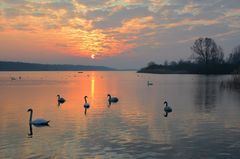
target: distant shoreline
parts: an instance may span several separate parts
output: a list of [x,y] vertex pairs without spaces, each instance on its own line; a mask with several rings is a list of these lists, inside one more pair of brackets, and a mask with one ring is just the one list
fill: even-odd
[[145,71],[141,70],[137,71],[137,73],[141,73],[152,74],[183,74],[188,75],[186,74],[191,75],[230,75],[235,73],[211,73],[207,74],[203,73],[190,72],[186,71],[180,71],[164,70],[156,70],[152,69],[154,70],[143,70]]
[[164,70],[156,70],[152,69],[154,70],[143,70],[145,71],[141,70],[137,71],[137,73],[142,73],[157,74],[197,74],[195,73],[190,73],[186,71],[178,71]]
[[103,66],[95,66],[79,65],[61,64],[46,64],[32,63],[18,62],[4,61],[0,61],[0,71],[39,71],[118,71],[117,69],[109,67]]
[[146,67],[142,68],[136,72],[138,73],[142,73],[161,74],[197,74],[202,75],[200,74],[209,75],[220,75],[235,74],[235,70],[237,70],[238,66],[239,65],[233,65],[228,63],[214,64],[209,65],[206,67],[205,65],[191,62],[189,61],[179,61],[181,62],[176,62],[172,64],[168,65],[156,64],[155,63],[151,64]]
[[156,72],[141,72],[137,71],[136,73],[147,74],[154,74],[158,75],[156,74],[163,75],[181,75],[179,74],[184,75],[231,75],[234,73],[229,73],[215,74],[209,74],[199,73],[195,73],[181,72],[163,72],[165,73],[161,72],[162,73]]

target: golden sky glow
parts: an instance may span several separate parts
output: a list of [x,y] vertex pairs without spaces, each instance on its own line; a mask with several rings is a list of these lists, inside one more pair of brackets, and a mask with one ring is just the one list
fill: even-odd
[[[103,59],[115,57],[117,62],[124,57],[129,64],[135,62],[129,60],[129,57],[135,57],[141,62],[147,59],[167,59],[171,57],[179,58],[184,55],[188,55],[189,46],[193,40],[201,36],[217,37],[222,43],[227,40],[227,49],[231,48],[236,45],[240,32],[240,7],[237,0],[231,0],[227,2],[223,0],[214,0],[210,2],[199,2],[191,0],[187,3],[183,0],[105,0],[101,1],[95,0],[90,1],[86,0],[2,0],[0,3],[0,58],[4,60],[14,60],[37,61],[44,62],[47,58],[49,63],[53,62],[68,63],[83,63],[87,61],[80,58],[91,59],[94,53],[97,61],[103,60],[102,63],[107,63],[113,65],[111,60],[108,61]],[[181,50],[178,49],[180,44],[182,45]]]

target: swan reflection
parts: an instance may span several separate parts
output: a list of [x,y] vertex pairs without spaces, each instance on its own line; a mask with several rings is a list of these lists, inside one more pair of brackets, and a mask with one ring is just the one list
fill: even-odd
[[32,138],[33,134],[32,128],[32,124],[29,123],[29,130],[28,137],[31,138]]
[[84,108],[84,112],[85,116],[87,114],[87,110],[90,108]]

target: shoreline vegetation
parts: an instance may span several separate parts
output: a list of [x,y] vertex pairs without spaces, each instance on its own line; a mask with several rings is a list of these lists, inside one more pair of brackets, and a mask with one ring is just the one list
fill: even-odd
[[238,67],[235,66],[227,63],[214,65],[208,68],[207,73],[204,66],[200,64],[195,63],[190,61],[185,61],[181,60],[177,62],[174,61],[169,64],[157,64],[150,62],[147,67],[142,68],[136,72],[139,73],[143,73],[162,74],[204,74],[208,75],[213,74],[217,75],[224,74],[235,74],[235,71]]
[[4,61],[0,61],[0,71],[111,71],[118,70],[113,68],[102,66],[94,66],[78,65],[60,64],[44,64],[34,63],[16,62]]
[[172,62],[165,61],[164,64],[158,64],[154,62],[153,61],[149,62],[147,66],[137,71],[137,73],[143,73],[164,74],[203,74],[207,75],[212,74],[218,75],[216,74],[239,74],[240,64],[240,45],[234,48],[230,54],[227,58],[224,58],[224,53],[222,47],[216,44],[214,40],[210,38],[206,37],[207,38],[198,38],[190,48],[192,51],[192,55],[188,59],[190,60],[170,61]]

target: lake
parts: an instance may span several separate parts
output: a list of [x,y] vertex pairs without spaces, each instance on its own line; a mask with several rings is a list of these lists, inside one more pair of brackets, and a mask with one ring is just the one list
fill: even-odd
[[[96,72],[92,71],[80,73],[76,72],[0,72],[0,79],[0,158],[100,158],[166,158],[199,159],[206,158],[217,159],[234,158],[238,159],[240,155],[240,92],[232,90],[223,89],[219,87],[221,81],[230,78],[230,76],[177,75],[166,75],[140,74],[130,71],[106,72]],[[28,108],[33,108],[33,119],[41,117],[50,120],[49,126],[43,127],[32,126],[32,133],[30,133]],[[164,101],[167,101],[174,111],[164,118]],[[119,97],[119,102],[108,105],[107,94]],[[84,95],[88,96],[90,107],[84,114]],[[58,105],[57,100],[57,93],[66,99],[65,103]],[[147,81],[153,82],[152,86],[147,86]],[[10,79],[15,76],[16,80]]]

